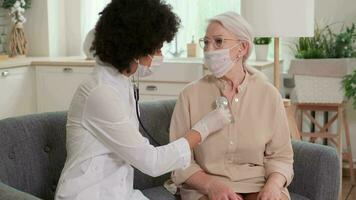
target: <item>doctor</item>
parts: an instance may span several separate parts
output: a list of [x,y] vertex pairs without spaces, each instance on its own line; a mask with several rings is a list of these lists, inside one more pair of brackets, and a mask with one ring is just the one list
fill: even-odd
[[162,0],[113,0],[102,12],[100,18],[95,27],[95,35],[92,47],[96,61],[96,65],[92,77],[77,89],[68,112],[67,125],[67,159],[58,184],[55,199],[60,200],[143,200],[148,199],[139,191],[133,189],[133,183],[134,167],[151,176],[159,176],[170,171],[188,167],[191,161],[191,149],[204,140],[208,135],[221,129],[229,123],[230,115],[228,111],[223,109],[216,109],[206,115],[199,121],[180,139],[164,146],[154,147],[139,132],[139,127],[136,112],[133,88],[130,78],[136,72],[143,77],[152,73],[154,68],[160,65],[162,61],[160,48],[165,41],[171,41],[177,31],[179,24],[179,19]]

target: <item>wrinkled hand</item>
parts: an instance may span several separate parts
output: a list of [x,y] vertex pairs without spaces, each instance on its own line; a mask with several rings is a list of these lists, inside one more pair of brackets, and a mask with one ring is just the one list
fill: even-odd
[[201,137],[201,141],[204,141],[210,134],[215,132],[221,129],[231,122],[231,114],[229,110],[223,108],[219,108],[212,111],[206,115],[199,121],[194,125],[192,129],[200,133]]
[[208,194],[209,200],[243,200],[243,199],[240,195],[235,193],[232,189],[228,187],[224,184],[219,181],[215,180],[213,180],[209,183],[208,190]]
[[282,191],[280,187],[279,187],[275,184],[266,184],[263,188],[259,193],[257,197],[257,200],[280,200],[282,197]]

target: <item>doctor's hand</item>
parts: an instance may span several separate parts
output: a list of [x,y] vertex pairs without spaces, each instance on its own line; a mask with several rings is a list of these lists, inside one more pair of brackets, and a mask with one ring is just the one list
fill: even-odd
[[212,180],[208,185],[208,194],[209,200],[243,200],[243,199],[240,195],[235,193],[233,190],[221,182],[216,180]]
[[201,139],[201,141],[204,141],[210,134],[215,132],[221,129],[231,122],[231,115],[229,109],[219,108],[212,111],[206,115],[199,121],[194,125],[192,129],[200,133]]

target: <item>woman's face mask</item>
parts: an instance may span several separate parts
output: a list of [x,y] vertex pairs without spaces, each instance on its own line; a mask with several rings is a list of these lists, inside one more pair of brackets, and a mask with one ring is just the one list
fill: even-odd
[[159,67],[163,62],[163,57],[161,56],[153,56],[148,55],[151,59],[151,64],[150,66],[146,66],[142,64],[140,64],[138,60],[136,61],[138,64],[137,72],[140,77],[146,77],[152,75]]
[[220,78],[222,77],[232,68],[233,64],[239,57],[232,59],[230,56],[230,50],[231,50],[235,48],[240,44],[237,44],[233,46],[233,47],[225,49],[221,49],[207,52],[204,52],[204,64],[208,67],[210,71],[215,77]]

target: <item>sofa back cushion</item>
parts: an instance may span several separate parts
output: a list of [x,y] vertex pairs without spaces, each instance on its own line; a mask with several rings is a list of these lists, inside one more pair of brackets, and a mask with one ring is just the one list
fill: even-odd
[[[140,104],[140,113],[141,113],[140,117],[143,124],[149,133],[160,145],[166,145],[169,141],[169,130],[171,118],[175,104],[176,100],[163,100],[159,101],[150,101],[144,102]],[[152,187],[158,186],[163,184],[165,180],[170,179],[170,174],[168,173],[159,177],[153,178],[149,176],[144,174],[138,170],[135,170],[134,181],[134,187],[141,190]],[[147,134],[140,126],[140,131],[145,137],[149,139],[151,144],[157,146],[151,138],[147,136]]]
[[65,141],[65,133],[66,113],[65,112],[54,113],[38,114],[14,118],[9,118],[0,121],[0,181],[22,191],[27,192],[44,199],[53,199],[54,194],[58,180],[66,158]]
[[[44,199],[53,199],[59,177],[65,162],[66,156],[66,112],[57,112],[53,113],[48,113],[38,114],[0,120],[0,181],[15,188]],[[140,103],[141,118],[142,122],[151,135],[162,145],[167,144],[169,140],[169,128],[171,117],[175,104],[175,100],[164,100],[162,101],[156,101]],[[134,187],[140,190],[160,185],[169,178],[169,174],[154,178],[148,176],[135,169],[134,183]],[[140,132],[147,137],[147,135],[140,127]],[[155,143],[148,137],[153,145]]]

